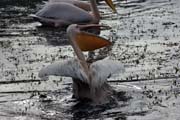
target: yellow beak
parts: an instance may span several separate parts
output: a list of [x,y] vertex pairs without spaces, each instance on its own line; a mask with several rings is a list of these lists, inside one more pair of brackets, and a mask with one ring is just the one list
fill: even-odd
[[80,32],[76,34],[76,38],[75,39],[77,44],[82,51],[93,51],[93,50],[101,48],[106,46],[111,45],[111,42],[101,37],[97,36],[96,35],[84,32]]
[[106,4],[108,4],[108,5],[113,11],[113,12],[117,13],[117,11],[114,4],[113,4],[112,0],[105,0]]

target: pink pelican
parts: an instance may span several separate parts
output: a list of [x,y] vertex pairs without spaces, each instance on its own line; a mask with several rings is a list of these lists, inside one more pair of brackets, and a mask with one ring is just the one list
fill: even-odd
[[[100,15],[96,4],[96,0],[90,0],[90,6],[92,14],[87,11],[84,10],[72,4],[70,4],[67,2],[49,2],[38,12],[34,15],[29,15],[32,17],[43,24],[44,25],[53,26],[51,27],[56,27],[67,26],[71,24],[89,24],[91,23],[98,24],[100,19]],[[112,10],[116,12],[115,6],[113,4],[111,0],[105,0],[108,5],[112,8]]]
[[77,56],[77,59],[74,59],[61,62],[54,63],[40,70],[39,75],[40,78],[44,78],[51,75],[60,76],[72,77],[73,83],[73,93],[76,99],[82,99],[86,98],[91,100],[92,102],[96,104],[101,104],[106,103],[110,100],[109,99],[112,94],[112,88],[107,82],[107,78],[111,76],[113,73],[118,72],[122,72],[124,71],[124,67],[119,61],[115,61],[106,59],[100,60],[93,62],[87,62],[84,55],[81,51],[90,51],[110,45],[111,45],[111,42],[103,38],[90,33],[85,32],[81,31],[83,29],[90,26],[91,27],[96,27],[99,25],[81,25],[71,24],[67,29],[67,33],[71,44]]

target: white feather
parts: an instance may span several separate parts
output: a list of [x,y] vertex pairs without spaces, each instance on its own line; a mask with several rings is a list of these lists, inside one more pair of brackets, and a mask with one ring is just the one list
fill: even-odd
[[76,59],[72,59],[70,60],[59,62],[57,62],[47,66],[47,67],[41,69],[39,73],[39,77],[42,78],[52,75],[57,76],[63,76],[75,78],[79,79],[85,82],[87,81],[87,77],[82,68],[81,67],[81,66],[78,60]]
[[91,72],[92,80],[91,84],[93,84],[93,86],[97,86],[97,87],[102,85],[103,83],[107,82],[107,78],[111,76],[113,74],[118,73],[122,72],[121,73],[125,71],[124,65],[119,61],[105,59],[97,61],[92,64],[91,64],[90,68]]
[[[47,76],[53,75],[58,76],[63,76],[70,77],[82,80],[84,82],[89,83],[87,80],[87,76],[84,72],[78,60],[76,59],[72,59],[74,60],[69,60],[61,62],[54,63],[40,70],[39,75],[39,77],[43,78]],[[89,70],[91,78],[91,84],[92,86],[97,87],[101,86],[103,83],[107,82],[107,78],[109,77],[113,74],[119,72],[124,72],[125,70],[123,65],[121,62],[112,60],[104,59],[95,62],[91,64]]]

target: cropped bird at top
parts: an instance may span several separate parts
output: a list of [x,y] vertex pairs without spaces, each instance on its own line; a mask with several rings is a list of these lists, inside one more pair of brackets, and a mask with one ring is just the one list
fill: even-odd
[[86,11],[90,11],[91,9],[90,3],[84,1],[76,0],[49,0],[48,2],[52,3],[59,2],[63,2],[71,4]]
[[111,76],[113,73],[118,72],[124,72],[124,66],[118,61],[116,61],[105,59],[93,62],[87,62],[84,55],[83,55],[82,51],[90,51],[110,45],[111,45],[111,42],[103,38],[90,33],[80,31],[83,29],[87,27],[101,27],[97,25],[79,25],[73,24],[68,27],[67,32],[70,42],[77,56],[77,59],[74,59],[61,62],[54,63],[46,67],[41,69],[39,73],[39,77],[43,78],[50,75],[61,76],[72,77],[73,81],[73,93],[76,99],[82,99],[87,98],[91,100],[96,104],[102,104],[108,102],[110,97],[112,94],[112,90],[111,86],[107,83],[107,78]]
[[[84,1],[76,0],[50,0],[47,2],[52,2],[50,3],[57,2],[65,2],[70,4],[74,4],[73,5],[78,7],[84,10],[89,11],[91,10],[91,7],[89,3]],[[115,11],[115,7],[112,6],[114,5],[110,2],[112,1],[108,1],[105,3],[110,4],[108,5],[113,7],[111,7],[115,13],[116,9]],[[99,1],[104,1],[102,0],[96,0],[97,4],[99,4]]]
[[[47,2],[43,8],[34,15],[29,15],[32,17],[36,20],[40,22],[44,25],[47,26],[58,27],[67,26],[71,24],[89,24],[91,23],[98,24],[100,19],[100,14],[97,7],[96,0],[90,0],[90,6],[92,14],[87,11],[76,6],[67,2]],[[107,4],[111,7],[114,12],[116,12],[115,6],[113,5],[112,0],[105,0]],[[76,3],[80,6],[81,6],[76,0],[75,4]]]

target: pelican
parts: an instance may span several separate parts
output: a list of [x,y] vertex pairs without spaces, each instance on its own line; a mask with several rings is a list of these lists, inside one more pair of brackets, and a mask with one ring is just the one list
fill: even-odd
[[[43,24],[44,25],[55,27],[58,27],[67,26],[71,24],[87,24],[91,23],[98,24],[100,19],[100,15],[97,7],[96,2],[95,0],[90,0],[90,6],[92,14],[78,7],[68,3],[69,2],[49,2],[39,11],[34,15],[29,15],[32,17]],[[111,0],[105,0],[107,4],[111,7],[114,12],[116,12],[116,10]]]
[[90,5],[89,3],[83,1],[75,0],[50,0],[48,1],[52,3],[55,2],[63,2],[71,4],[82,9],[86,11],[90,11],[91,10]]
[[[77,0],[49,0],[49,2],[64,2],[75,5],[76,6],[84,10],[89,11],[91,10],[90,4],[86,2]],[[96,1],[98,4],[100,0],[96,0]],[[110,4],[111,4],[111,3],[110,2]],[[114,9],[114,8],[113,7],[113,9]]]
[[89,26],[72,24],[67,29],[67,34],[69,38],[71,44],[77,56],[77,59],[71,59],[66,61],[54,63],[45,67],[40,70],[39,75],[40,78],[46,78],[46,77],[51,75],[60,76],[72,77],[73,83],[73,93],[74,97],[78,99],[82,99],[86,98],[92,101],[93,103],[98,104],[102,104],[106,103],[111,99],[109,99],[112,94],[112,88],[107,82],[107,78],[111,76],[113,73],[118,72],[124,72],[124,66],[119,61],[115,61],[106,59],[100,60],[94,62],[86,61],[83,51],[90,51],[110,45],[111,45],[111,42],[101,37],[94,35],[94,34],[81,31],[82,30],[87,27],[91,26],[92,27],[97,27],[97,25],[87,25]]

